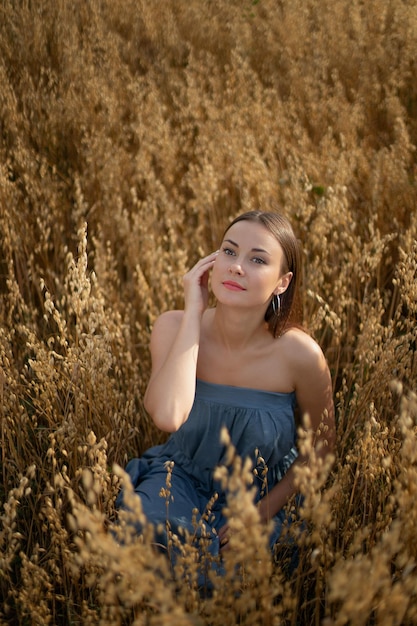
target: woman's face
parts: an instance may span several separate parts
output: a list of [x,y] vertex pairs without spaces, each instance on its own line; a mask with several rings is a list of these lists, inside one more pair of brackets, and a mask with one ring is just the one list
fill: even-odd
[[232,225],[226,233],[223,240],[212,271],[211,282],[212,290],[218,302],[235,306],[250,307],[261,307],[265,311],[273,295],[283,293],[287,288],[292,276],[291,272],[283,273],[282,269],[285,265],[285,259],[283,249],[277,240],[263,225],[256,222],[242,220]]

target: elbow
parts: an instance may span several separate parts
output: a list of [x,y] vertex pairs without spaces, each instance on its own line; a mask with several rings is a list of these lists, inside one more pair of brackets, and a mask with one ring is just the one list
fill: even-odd
[[153,416],[152,414],[151,416],[154,423],[157,427],[160,430],[167,433],[172,433],[177,431],[181,425],[174,422],[173,418],[168,419],[164,419],[160,414]]
[[171,433],[176,432],[184,422],[187,419],[177,414],[177,413],[173,407],[164,408],[157,404],[156,407],[145,395],[144,404],[144,408],[157,428],[164,432]]

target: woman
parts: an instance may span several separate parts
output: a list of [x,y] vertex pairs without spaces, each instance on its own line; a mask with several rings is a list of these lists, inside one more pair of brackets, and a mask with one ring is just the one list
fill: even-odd
[[[251,458],[255,467],[257,451],[268,466],[266,490],[259,480],[256,498],[261,519],[266,522],[273,518],[274,528],[270,541],[272,547],[280,535],[284,505],[295,492],[294,471],[296,464],[308,462],[297,455],[294,413],[297,404],[301,415],[308,414],[315,437],[316,452],[323,457],[332,451],[334,436],[334,415],[330,375],[323,353],[314,340],[292,321],[299,278],[300,262],[298,244],[289,222],[279,214],[254,211],[239,216],[227,227],[220,249],[199,261],[184,277],[184,311],[167,311],[156,320],[151,337],[152,372],[144,399],[145,407],[159,429],[172,433],[166,444],[149,449],[141,459],[133,459],[127,466],[136,493],[140,495],[144,512],[148,520],[164,528],[167,517],[166,501],[159,494],[166,481],[166,461],[173,461],[168,519],[171,528],[176,534],[181,526],[194,534],[192,519],[195,508],[201,516],[215,492],[218,496],[211,508],[210,526],[207,531],[212,540],[210,550],[214,555],[228,546],[228,525],[223,513],[227,496],[213,478],[214,468],[224,462],[225,450],[220,440],[220,430],[225,426],[239,455]],[[208,309],[210,273],[212,291],[216,299],[216,306]],[[158,542],[167,543],[163,532],[158,535]]]

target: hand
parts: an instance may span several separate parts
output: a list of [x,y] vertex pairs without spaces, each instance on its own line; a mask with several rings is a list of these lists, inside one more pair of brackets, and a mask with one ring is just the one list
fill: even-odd
[[183,278],[184,288],[185,309],[187,309],[195,307],[201,315],[207,307],[209,298],[208,285],[209,272],[212,268],[218,254],[218,250],[198,261],[195,265]]
[[261,522],[265,524],[269,521],[271,516],[270,517],[269,505],[268,496],[264,496],[258,503],[258,511],[260,518]]
[[230,549],[229,541],[230,535],[230,531],[229,526],[230,525],[226,524],[219,529],[218,534],[220,546],[220,550],[222,553],[222,551]]

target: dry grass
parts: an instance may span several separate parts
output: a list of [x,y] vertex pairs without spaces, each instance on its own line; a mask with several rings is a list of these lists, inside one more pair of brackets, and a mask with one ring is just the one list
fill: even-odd
[[[117,0],[0,1],[0,393],[1,429],[0,624],[220,624],[409,625],[417,623],[416,514],[417,462],[416,429],[417,214],[416,206],[417,82],[417,4],[412,0],[293,0],[210,0]],[[196,551],[190,538],[176,564],[176,581],[165,556],[154,552],[150,529],[137,541],[122,522],[123,542],[107,531],[114,521],[114,501],[124,474],[117,468],[161,438],[142,408],[142,396],[149,372],[148,338],[151,325],[161,311],[182,305],[181,277],[202,252],[211,252],[229,219],[241,210],[272,207],[276,203],[290,217],[304,246],[303,319],[324,349],[332,372],[338,420],[338,457],[327,483],[321,467],[298,478],[305,498],[303,527],[293,529],[299,549],[299,568],[288,577],[282,559],[273,565],[267,555],[265,532],[246,497],[247,469],[235,460],[230,510],[249,530],[236,534],[236,550],[229,555],[224,578],[206,598],[196,591]]]

